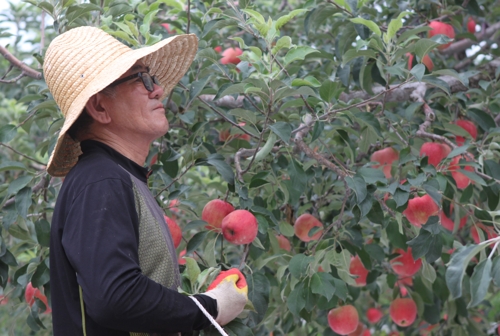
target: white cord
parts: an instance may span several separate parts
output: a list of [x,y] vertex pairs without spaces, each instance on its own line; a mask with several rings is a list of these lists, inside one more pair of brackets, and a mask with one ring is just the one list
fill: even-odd
[[193,296],[189,296],[195,303],[200,309],[204,314],[216,328],[223,336],[229,336],[215,320],[206,310],[197,299]]

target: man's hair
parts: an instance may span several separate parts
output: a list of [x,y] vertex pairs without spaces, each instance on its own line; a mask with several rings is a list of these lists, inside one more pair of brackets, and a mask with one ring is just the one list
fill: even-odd
[[[89,131],[90,127],[94,120],[87,112],[85,107],[80,115],[73,124],[68,130],[67,133],[73,140],[80,141],[83,135]],[[107,87],[100,92],[101,93],[109,97],[115,97],[116,92],[114,87]]]

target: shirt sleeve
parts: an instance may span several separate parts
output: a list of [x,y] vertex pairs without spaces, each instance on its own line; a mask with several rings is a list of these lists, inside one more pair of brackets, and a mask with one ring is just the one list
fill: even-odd
[[[139,266],[138,247],[139,238],[138,229],[138,217],[136,212],[132,186],[119,179],[107,179],[86,186],[73,202],[65,222],[62,243],[67,257],[77,274],[78,283],[82,287],[86,313],[97,323],[108,328],[132,332],[165,333],[184,332],[203,329],[211,323],[192,300],[174,290],[166,288],[143,275]],[[217,316],[216,300],[199,300],[211,315]]]

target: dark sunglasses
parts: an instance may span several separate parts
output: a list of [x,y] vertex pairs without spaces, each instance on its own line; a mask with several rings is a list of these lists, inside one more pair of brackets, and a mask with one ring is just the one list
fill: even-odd
[[139,72],[121,79],[115,81],[108,86],[111,87],[116,86],[118,85],[125,82],[138,77],[141,79],[144,86],[149,92],[153,92],[154,90],[154,84],[160,85],[160,83],[157,77],[155,76],[151,76],[149,73],[145,72]]

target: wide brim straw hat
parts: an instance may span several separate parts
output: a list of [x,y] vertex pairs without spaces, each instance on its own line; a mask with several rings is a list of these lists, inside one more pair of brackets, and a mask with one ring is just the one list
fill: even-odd
[[164,90],[163,100],[186,73],[195,57],[198,45],[198,40],[195,34],[187,34],[170,37],[153,45],[136,49],[130,48],[99,28],[85,26],[72,29],[58,36],[52,41],[47,50],[43,67],[45,80],[51,92],[65,119],[54,148],[50,156],[47,168],[48,173],[53,176],[65,176],[76,163],[81,152],[80,143],[72,138],[66,133],[80,115],[90,97],[102,90],[121,76],[140,59],[148,66],[152,75],[156,75]]

